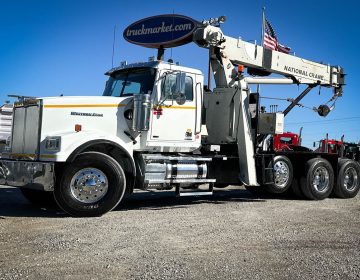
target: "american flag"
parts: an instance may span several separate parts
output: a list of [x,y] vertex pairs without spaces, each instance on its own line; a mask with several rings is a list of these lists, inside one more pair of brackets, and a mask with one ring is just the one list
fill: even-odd
[[272,26],[269,21],[265,19],[264,26],[264,31],[263,46],[266,48],[274,50],[288,54],[289,53],[291,49],[290,48],[279,43],[275,32]]

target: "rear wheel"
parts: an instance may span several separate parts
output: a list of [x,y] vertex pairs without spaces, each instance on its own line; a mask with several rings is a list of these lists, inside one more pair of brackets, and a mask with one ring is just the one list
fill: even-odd
[[[271,193],[278,194],[286,192],[291,186],[293,179],[293,169],[291,161],[285,156],[280,155],[275,157],[273,162],[274,166],[273,167],[273,171],[274,183],[265,185],[265,188]],[[271,181],[269,177],[267,181]]]
[[334,187],[334,193],[337,197],[342,198],[352,198],[356,196],[359,191],[360,187],[360,165],[352,160],[340,160],[339,163],[339,169],[337,181]]
[[105,154],[97,152],[86,152],[81,154],[70,164],[65,167],[59,182],[56,186],[54,191],[54,195],[57,203],[64,211],[73,216],[82,217],[100,216],[116,207],[123,197],[126,187],[126,183],[124,171],[117,161],[111,157]]
[[303,193],[308,199],[315,200],[321,200],[327,198],[333,190],[334,180],[334,172],[332,167],[330,163],[326,160],[322,158],[315,158],[310,160],[306,163],[305,170],[305,174],[301,177],[300,181],[301,185],[301,189]]

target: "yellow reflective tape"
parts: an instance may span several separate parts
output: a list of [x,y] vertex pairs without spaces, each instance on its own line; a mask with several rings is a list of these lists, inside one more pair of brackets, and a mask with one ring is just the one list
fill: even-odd
[[196,107],[194,106],[172,106],[166,107],[168,106],[162,106],[159,108],[164,109],[196,109]]
[[[44,105],[44,108],[101,108],[112,107],[110,108],[119,107],[124,107],[128,104],[65,104],[63,105]],[[161,109],[196,109],[196,107],[194,106],[160,106]]]
[[49,155],[43,154],[45,155],[40,155],[41,158],[56,158],[56,155]]
[[103,107],[101,108],[108,107],[124,107],[128,104],[65,104],[63,105],[44,105],[44,108],[96,108]]
[[[17,157],[15,158],[22,157],[30,157],[34,158],[38,155],[32,154],[19,154],[15,153],[11,154],[7,153],[3,153],[3,155],[6,155],[12,157]],[[40,155],[40,157],[45,158],[56,158],[56,155],[44,154],[42,155]]]
[[36,155],[34,154],[18,154],[12,153],[14,154],[9,154],[10,157],[36,157]]

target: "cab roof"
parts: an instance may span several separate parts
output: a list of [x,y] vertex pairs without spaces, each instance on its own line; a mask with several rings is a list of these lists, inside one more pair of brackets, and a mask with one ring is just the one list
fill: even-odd
[[134,63],[113,68],[106,72],[105,75],[106,75],[110,76],[116,72],[126,69],[137,68],[150,68],[175,70],[176,71],[181,71],[189,73],[198,74],[202,75],[202,73],[200,70],[192,68],[181,66],[174,63],[167,62],[163,61],[152,61],[150,62],[144,62]]

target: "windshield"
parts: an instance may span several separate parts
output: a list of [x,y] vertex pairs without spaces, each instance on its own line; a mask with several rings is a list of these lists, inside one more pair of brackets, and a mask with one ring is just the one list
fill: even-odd
[[152,92],[156,73],[156,69],[152,68],[139,68],[135,69],[126,69],[120,72],[116,73],[110,77],[107,83],[103,96],[115,96],[113,97],[129,96],[137,94],[144,94]]

